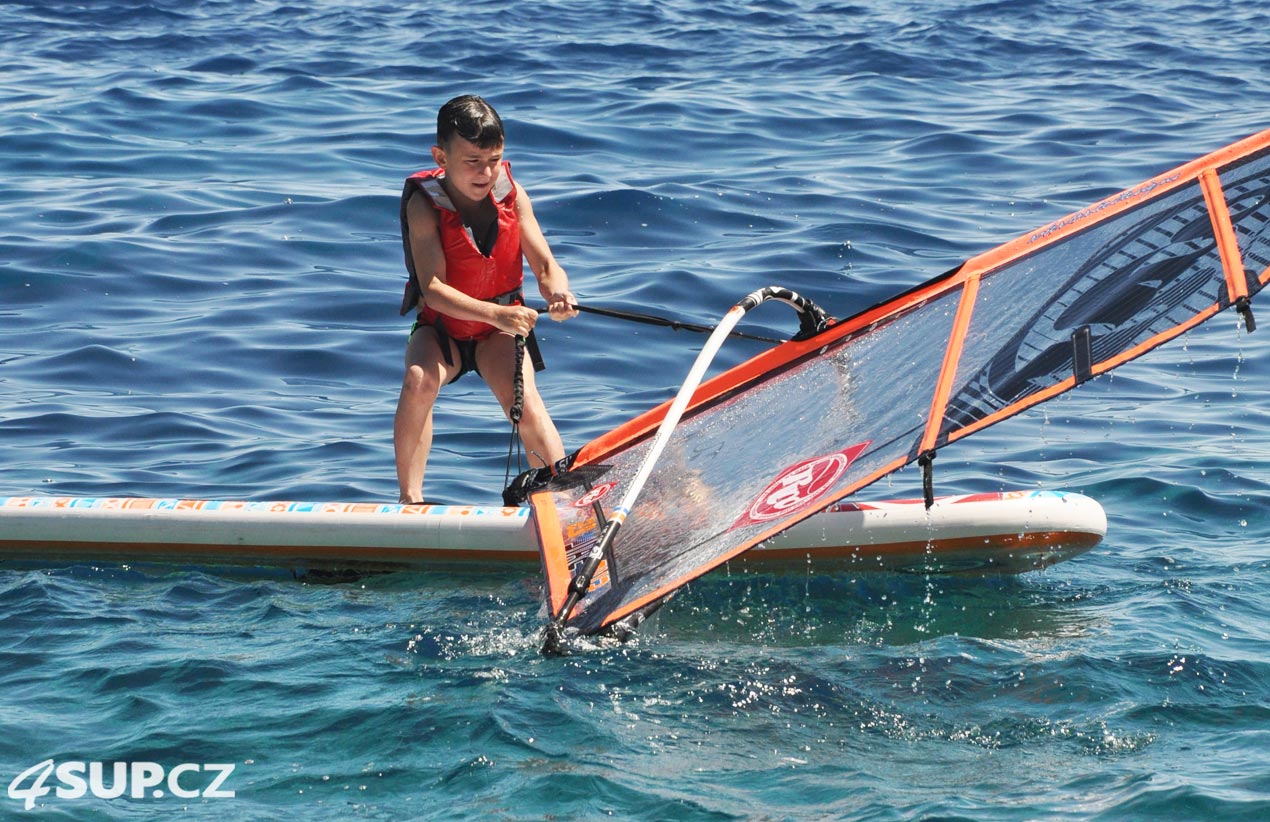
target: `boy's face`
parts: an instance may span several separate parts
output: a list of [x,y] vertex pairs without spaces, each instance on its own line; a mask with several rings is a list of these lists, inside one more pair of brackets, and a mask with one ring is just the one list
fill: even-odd
[[433,146],[432,153],[435,163],[446,171],[446,179],[452,194],[456,193],[472,201],[479,201],[486,198],[501,174],[501,163],[503,156],[503,144],[488,148],[482,148],[456,135],[444,146]]

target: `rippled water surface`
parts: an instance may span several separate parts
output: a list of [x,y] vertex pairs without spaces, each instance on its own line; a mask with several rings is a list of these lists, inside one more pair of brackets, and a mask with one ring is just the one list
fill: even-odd
[[[787,284],[844,316],[1100,198],[1268,126],[1270,16],[1259,3],[1118,2],[578,2],[438,4],[8,0],[0,9],[0,493],[394,500],[391,431],[407,324],[396,312],[404,274],[396,219],[401,178],[427,163],[436,108],[455,93],[478,92],[497,105],[508,127],[507,154],[581,300],[708,324],[754,286]],[[575,819],[1263,819],[1270,815],[1270,386],[1270,344],[1226,315],[1108,378],[940,453],[941,492],[1044,487],[1084,492],[1107,508],[1110,534],[1096,551],[1045,572],[1003,581],[718,571],[679,596],[634,644],[553,660],[537,655],[539,579],[527,572],[398,574],[322,586],[264,573],[82,566],[0,572],[0,786],[0,817],[64,819]],[[669,396],[694,357],[699,337],[587,316],[543,329],[542,390],[571,449]],[[467,378],[443,396],[426,493],[456,503],[495,501],[506,469],[507,428],[481,383]],[[24,812],[19,774],[45,761],[234,764],[226,797],[41,797]],[[918,477],[905,471],[870,493],[912,497]],[[780,333],[787,317],[773,308],[752,329]],[[738,342],[722,355],[733,363],[757,350]],[[206,770],[183,784],[208,787]]]

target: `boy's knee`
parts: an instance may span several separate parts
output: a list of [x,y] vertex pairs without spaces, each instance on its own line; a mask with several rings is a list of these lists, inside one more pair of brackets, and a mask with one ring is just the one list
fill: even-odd
[[423,399],[434,399],[438,394],[440,387],[439,376],[419,366],[412,365],[407,367],[403,380],[403,391],[408,394]]

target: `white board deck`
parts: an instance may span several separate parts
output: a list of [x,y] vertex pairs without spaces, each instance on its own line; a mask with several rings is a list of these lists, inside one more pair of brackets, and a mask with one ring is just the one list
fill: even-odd
[[[254,502],[184,499],[53,497],[0,497],[0,568],[7,562],[176,562],[188,564],[370,568],[381,567],[429,567],[455,563],[478,565],[538,562],[538,550],[529,508],[329,502]],[[747,553],[743,561],[767,563],[833,562],[861,570],[1019,573],[1048,566],[1088,551],[1106,535],[1106,516],[1100,504],[1084,495],[1049,491],[1015,491],[939,498],[928,512],[919,500],[838,504]]]

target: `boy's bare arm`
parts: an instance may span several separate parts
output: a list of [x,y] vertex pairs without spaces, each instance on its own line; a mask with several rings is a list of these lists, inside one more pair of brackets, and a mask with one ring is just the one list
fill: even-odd
[[439,227],[434,209],[428,204],[424,195],[417,191],[407,201],[407,213],[411,254],[421,295],[426,295],[433,280],[439,276],[444,281],[445,271],[445,258],[439,235]]
[[518,189],[516,205],[520,226],[522,251],[538,282],[540,292],[547,303],[550,314],[553,319],[560,321],[577,315],[577,311],[571,307],[577,303],[569,288],[568,275],[555,259],[533,211],[532,203],[524,189],[517,184]]

